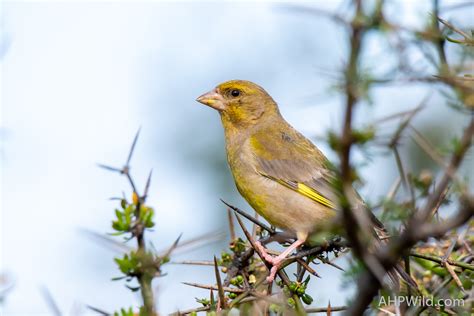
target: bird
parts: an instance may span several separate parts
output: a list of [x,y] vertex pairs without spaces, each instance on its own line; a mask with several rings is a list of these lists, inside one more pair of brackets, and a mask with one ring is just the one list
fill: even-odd
[[[222,83],[210,91],[198,97],[197,101],[218,111],[224,129],[227,160],[238,191],[256,212],[267,220],[270,224],[296,236],[296,240],[276,257],[270,255],[263,245],[257,241],[256,247],[266,261],[272,266],[267,281],[272,282],[285,259],[301,246],[309,242],[314,235],[325,229],[337,219],[341,212],[339,208],[339,196],[333,184],[336,178],[335,171],[329,167],[327,158],[313,143],[294,128],[283,118],[275,101],[263,88],[252,82],[244,80],[231,80]],[[369,220],[373,234],[380,243],[387,234],[383,224],[370,212],[354,188],[355,204],[351,206],[356,214],[364,214]]]

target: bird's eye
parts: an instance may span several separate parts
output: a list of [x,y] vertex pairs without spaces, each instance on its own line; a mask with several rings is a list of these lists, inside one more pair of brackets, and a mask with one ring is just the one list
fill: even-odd
[[234,90],[231,90],[231,96],[234,97],[238,97],[240,95],[240,91],[236,89],[232,89]]

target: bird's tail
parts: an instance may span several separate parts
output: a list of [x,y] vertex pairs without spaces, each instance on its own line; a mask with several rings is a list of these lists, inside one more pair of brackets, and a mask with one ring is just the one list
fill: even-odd
[[[402,263],[398,263],[394,268],[387,273],[389,280],[388,282],[393,289],[400,290],[400,279],[404,281],[409,286],[413,289],[418,290],[418,286],[416,282],[405,270]],[[377,240],[379,244],[386,244],[390,238],[389,234],[382,223],[373,215],[374,232]]]

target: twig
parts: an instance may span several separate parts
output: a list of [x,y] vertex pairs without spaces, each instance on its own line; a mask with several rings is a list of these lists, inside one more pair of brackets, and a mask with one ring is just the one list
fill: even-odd
[[50,309],[52,314],[56,316],[61,316],[62,314],[60,309],[48,288],[44,286],[42,287],[41,288],[41,293],[46,302]]
[[130,165],[131,159],[140,134],[141,128],[141,126],[137,131],[136,133],[130,149],[125,165],[125,166],[129,167]]
[[459,34],[464,37],[465,40],[469,42],[472,42],[473,40],[468,34],[457,28],[453,25],[438,16],[435,17],[438,19],[439,23],[440,22],[455,32]]
[[210,266],[214,266],[214,263],[210,261],[194,261],[186,260],[188,261],[183,261],[171,262],[169,263],[175,264],[192,265]]
[[182,232],[170,247],[168,250],[163,253],[162,257],[167,258],[171,255],[171,254],[178,246],[180,240],[182,236]]
[[411,135],[414,142],[430,156],[430,158],[443,168],[446,168],[446,164],[441,156],[425,137],[414,127],[410,126],[414,133],[414,134]]
[[218,306],[217,310],[219,311],[221,309],[225,309],[227,308],[227,304],[224,292],[224,288],[223,288],[220,274],[216,256],[214,256],[214,269],[216,280],[218,291],[219,300],[218,302]]
[[106,316],[111,316],[112,314],[108,312],[102,310],[98,308],[88,305],[86,305],[87,308],[101,315]]
[[436,34],[436,39],[433,41],[437,49],[440,61],[439,65],[440,65],[439,71],[441,74],[448,73],[449,73],[449,67],[447,61],[445,50],[445,40],[442,35],[438,22],[439,12],[439,0],[433,0],[434,8],[433,26],[432,27]]
[[310,267],[308,263],[307,263],[301,259],[300,258],[296,258],[296,260],[301,266],[303,268],[311,274],[319,278],[321,278],[320,276],[315,270]]
[[432,255],[423,254],[412,252],[411,251],[410,256],[419,258],[427,260],[441,264],[444,262],[446,262],[453,266],[456,266],[465,269],[469,270],[474,271],[474,265],[458,261],[456,261],[449,259],[443,260],[445,259]]
[[150,187],[152,174],[153,173],[153,169],[151,169],[148,176],[144,190],[144,195],[143,193],[142,200],[144,201],[146,200],[148,196],[148,192]]
[[409,116],[413,117],[416,113],[420,112],[426,105],[426,103],[425,102],[421,102],[418,106],[413,109],[405,111],[403,111],[389,115],[376,120],[373,124],[379,124],[384,123],[388,121],[402,117]]
[[[218,286],[208,285],[201,284],[188,282],[182,282],[183,284],[194,287],[205,289],[214,290],[218,290]],[[224,292],[235,293],[242,293],[247,291],[243,289],[226,287],[222,287],[222,288]]]
[[426,96],[415,109],[408,113],[404,120],[402,120],[397,129],[394,133],[388,147],[393,148],[397,145],[401,136],[404,131],[409,125],[412,120],[415,116],[421,109],[425,107],[426,104],[429,99],[429,96]]
[[442,263],[446,269],[455,281],[455,282],[459,288],[460,288],[463,293],[467,293],[466,292],[462,284],[462,283],[452,267],[447,261],[443,261],[443,263]]
[[[189,252],[190,250],[194,250],[199,247],[202,247],[209,244],[211,242],[220,241],[225,235],[225,233],[221,231],[214,231],[207,233],[203,234],[191,239],[180,242],[179,244],[173,252],[176,254],[185,252]],[[165,256],[169,249],[169,246],[168,248],[157,250],[156,253],[161,257]]]
[[351,241],[355,254],[360,257],[363,257],[364,247],[362,246],[358,235],[360,231],[367,231],[360,229],[360,224],[352,210],[350,198],[352,187],[352,168],[350,164],[350,158],[351,148],[354,140],[352,134],[352,122],[353,110],[358,101],[357,87],[357,83],[359,75],[358,66],[359,56],[361,49],[362,38],[365,32],[365,27],[359,23],[355,23],[358,17],[363,17],[362,0],[355,0],[356,10],[353,19],[350,41],[350,48],[349,59],[345,75],[346,108],[345,112],[343,129],[340,143],[341,179],[342,183],[341,194],[341,201],[344,223],[348,237]]
[[235,229],[233,220],[231,211],[229,210],[231,209],[227,209],[228,220],[229,224],[230,236],[231,241],[235,240],[236,238]]
[[326,17],[343,26],[348,26],[349,22],[345,20],[346,19],[342,16],[338,14],[319,9],[314,7],[303,6],[299,5],[285,5],[280,7],[290,12],[306,14],[322,16],[322,17]]
[[263,223],[262,222],[243,211],[236,207],[229,204],[223,200],[221,198],[221,202],[223,203],[234,211],[243,216],[254,223],[254,224],[258,225],[267,231],[271,234],[274,234],[275,232],[272,228]]
[[183,315],[187,315],[192,313],[194,312],[198,313],[199,312],[206,312],[210,310],[210,306],[203,306],[205,307],[200,307],[186,310],[182,311],[178,311],[177,313],[174,313],[179,316]]
[[329,310],[331,314],[333,312],[344,311],[348,309],[348,307],[346,306],[330,306],[329,308],[327,307],[311,308],[307,308],[305,311],[308,313],[328,313],[328,309]]

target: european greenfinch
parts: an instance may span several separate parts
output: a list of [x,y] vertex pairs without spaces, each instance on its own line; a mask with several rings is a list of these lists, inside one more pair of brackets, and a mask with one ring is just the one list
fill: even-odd
[[[227,159],[238,190],[251,206],[272,225],[295,235],[297,240],[276,257],[269,255],[261,244],[257,243],[259,250],[272,267],[267,280],[272,282],[283,260],[312,236],[336,219],[339,199],[332,183],[335,175],[328,167],[326,158],[317,147],[289,124],[282,116],[275,101],[263,88],[249,81],[233,80],[221,84],[211,91],[200,96],[197,101],[216,109],[220,115],[225,134]],[[384,231],[383,226],[368,210],[354,190],[357,201],[353,207],[355,212],[370,213],[370,225],[376,234]]]

